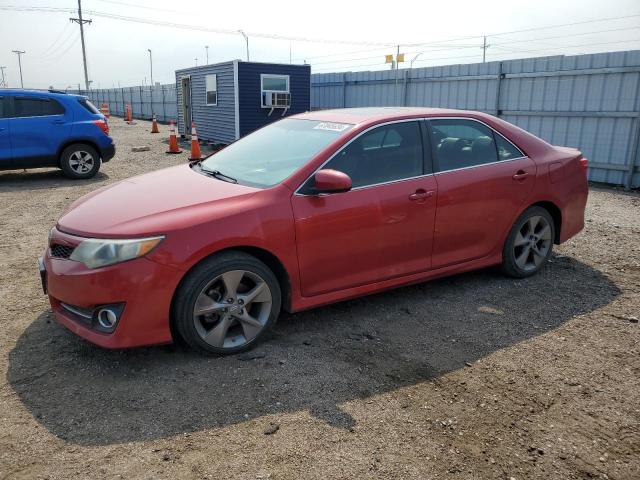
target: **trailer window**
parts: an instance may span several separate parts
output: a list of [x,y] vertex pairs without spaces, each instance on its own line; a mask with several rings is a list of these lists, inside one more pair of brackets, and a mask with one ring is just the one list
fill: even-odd
[[267,91],[289,92],[289,75],[262,74],[261,77],[261,88],[262,92]]
[[217,74],[209,74],[211,75],[206,75],[205,79],[206,83],[206,105],[210,105],[214,106],[217,105]]

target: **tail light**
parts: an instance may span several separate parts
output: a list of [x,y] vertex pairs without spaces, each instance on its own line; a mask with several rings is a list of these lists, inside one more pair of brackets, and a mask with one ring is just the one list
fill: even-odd
[[95,120],[93,123],[101,129],[105,135],[108,135],[109,133],[109,127],[106,121],[104,120]]
[[588,170],[589,166],[589,160],[585,159],[587,158],[582,157],[579,161],[581,166],[584,171]]

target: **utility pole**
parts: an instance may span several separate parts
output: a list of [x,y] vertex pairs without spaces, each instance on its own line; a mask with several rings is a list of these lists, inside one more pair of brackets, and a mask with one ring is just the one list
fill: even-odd
[[148,49],[150,61],[150,78],[152,89],[154,85],[153,78],[153,69],[152,54],[152,50],[150,49]]
[[292,63],[292,43],[290,40],[289,47],[289,59],[291,65]]
[[89,90],[90,84],[88,77],[87,63],[86,58],[86,52],[84,36],[84,29],[83,27],[85,23],[90,24],[93,20],[85,20],[82,18],[81,1],[82,0],[78,0],[78,18],[70,18],[71,21],[79,24],[80,28],[81,40],[83,60],[84,71],[85,83],[86,89]]
[[481,47],[483,50],[483,57],[482,62],[485,63],[486,61],[486,51],[487,49],[490,45],[487,44],[487,38],[485,35],[483,38],[483,46]]
[[21,64],[21,55],[26,53],[25,51],[15,50],[12,51],[12,52],[17,54],[18,55],[19,69],[20,74],[21,88],[24,88],[23,82],[23,78]]
[[209,62],[209,59],[208,54],[209,46],[205,46],[206,54],[206,63],[208,66]]
[[250,59],[249,52],[249,39],[248,37],[243,30],[238,30],[239,33],[244,37],[246,44],[246,52],[247,62],[249,62],[249,57]]
[[196,56],[194,60],[195,60],[195,65],[197,68],[198,64],[198,60]]
[[0,71],[2,76],[2,80],[0,82],[0,87],[2,87],[6,88],[7,86],[5,80],[4,70],[8,67],[5,66],[0,66]]

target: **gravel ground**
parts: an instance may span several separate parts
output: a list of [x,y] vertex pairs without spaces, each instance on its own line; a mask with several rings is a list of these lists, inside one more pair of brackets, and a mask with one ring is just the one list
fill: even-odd
[[[526,280],[507,279],[492,269],[465,274],[283,317],[265,342],[248,354],[223,358],[200,357],[176,345],[107,352],[82,341],[55,324],[37,277],[35,260],[45,246],[48,230],[68,203],[102,185],[140,173],[184,162],[187,155],[166,155],[166,126],[154,137],[147,121],[128,127],[118,118],[111,122],[119,153],[92,181],[69,181],[56,170],[0,172],[0,302],[0,370],[0,478],[244,478],[248,479],[349,478],[541,478],[640,478],[640,223],[640,195],[607,189],[591,188],[585,232],[556,250],[556,254],[540,275]],[[150,145],[151,152],[130,153],[131,146]]]

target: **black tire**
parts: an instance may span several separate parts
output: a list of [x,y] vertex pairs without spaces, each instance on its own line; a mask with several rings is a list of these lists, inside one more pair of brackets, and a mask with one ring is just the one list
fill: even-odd
[[[515,222],[508,236],[503,248],[501,269],[506,275],[516,278],[524,278],[534,275],[542,268],[552,252],[555,236],[555,225],[553,219],[547,210],[538,206],[533,206],[524,211]],[[532,230],[531,225],[536,223]]]
[[[281,290],[277,279],[272,271],[263,263],[251,255],[240,252],[229,251],[209,257],[196,266],[183,280],[177,289],[172,308],[172,321],[176,331],[190,347],[199,352],[220,355],[234,354],[252,348],[275,324],[279,315],[281,306]],[[266,283],[270,296],[270,312],[263,312],[263,326],[256,336],[237,346],[232,345],[220,347],[212,345],[203,339],[203,333],[211,325],[210,333],[222,320],[222,315],[229,315],[233,326],[228,329],[243,332],[228,340],[233,341],[237,338],[249,338],[244,332],[245,323],[233,317],[233,313],[223,314],[209,314],[214,318],[208,319],[206,315],[197,316],[195,312],[196,302],[206,294],[205,289],[211,288],[211,283],[227,272],[246,271],[246,276],[242,277],[240,288],[246,282],[251,283],[254,277]],[[221,297],[211,301],[217,304],[226,301],[227,291]],[[254,304],[247,303],[246,313],[250,314],[249,310]],[[236,313],[245,313],[241,305],[235,307],[241,309]],[[234,309],[234,303],[229,307]],[[212,323],[206,325],[207,320]]]
[[60,167],[66,176],[73,179],[86,179],[91,178],[96,175],[100,168],[101,160],[99,153],[91,146],[87,144],[77,143],[66,147],[61,154],[60,159]]

